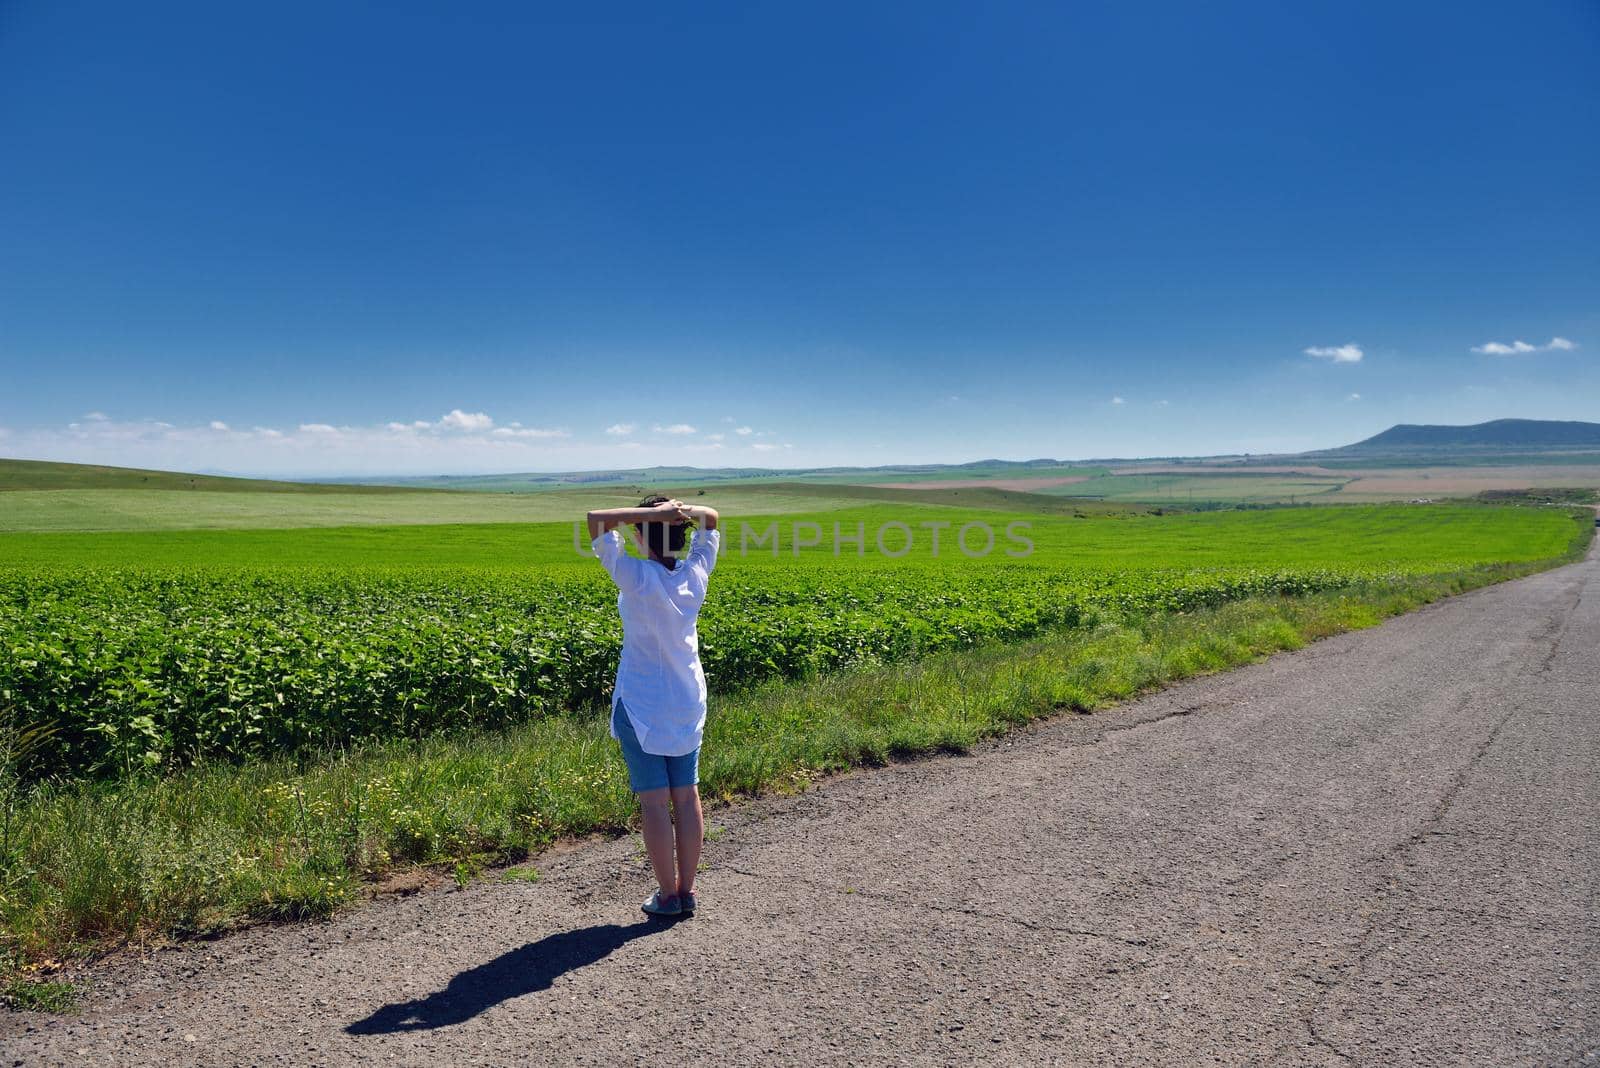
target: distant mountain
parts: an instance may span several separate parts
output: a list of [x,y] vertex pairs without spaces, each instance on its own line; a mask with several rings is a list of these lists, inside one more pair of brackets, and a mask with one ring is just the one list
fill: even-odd
[[844,486],[868,483],[905,483],[1063,476],[1088,478],[1110,473],[1110,468],[1150,465],[1193,465],[1193,469],[1216,468],[1243,469],[1285,463],[1325,464],[1336,469],[1374,466],[1513,465],[1535,460],[1545,464],[1600,464],[1600,422],[1502,419],[1468,426],[1400,424],[1364,440],[1337,448],[1292,454],[1228,455],[1224,456],[1001,460],[992,458],[953,464],[905,464],[858,467],[765,468],[701,468],[676,466],[584,471],[392,477],[346,476],[295,482],[0,458],[0,490],[148,489],[238,492],[393,492],[398,489],[515,493],[557,489],[644,490],[651,487],[782,481]]
[[1308,456],[1391,454],[1451,450],[1533,453],[1553,451],[1600,450],[1600,422],[1500,419],[1483,423],[1463,426],[1400,424],[1362,441],[1338,448],[1302,454]]

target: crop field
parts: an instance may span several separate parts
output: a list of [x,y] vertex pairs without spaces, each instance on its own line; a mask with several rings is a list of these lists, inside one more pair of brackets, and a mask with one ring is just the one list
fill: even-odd
[[[847,496],[887,496],[891,491],[921,489],[930,502],[982,507],[1005,506],[978,503],[981,492],[996,500],[1006,492],[1034,499],[1033,510],[1048,510],[1048,498],[1069,498],[1082,505],[1112,503],[1181,506],[1299,503],[1370,503],[1417,498],[1471,498],[1486,490],[1585,485],[1600,487],[1600,465],[1593,454],[1486,457],[1449,461],[1320,460],[1301,464],[1245,462],[1168,464],[1159,462],[1101,467],[1086,465],[1039,465],[1026,468],[970,466],[959,471],[858,471],[850,473],[786,473],[776,486],[770,473],[706,479],[687,468],[625,486],[611,482],[582,488],[574,482],[532,482],[509,477],[409,481],[404,485],[473,490],[487,496],[512,494],[551,497],[551,506],[568,507],[569,494],[603,492],[606,485],[622,496],[660,491],[683,495],[701,490],[713,495],[746,494],[761,498],[779,491],[825,501],[830,490]],[[549,517],[536,506],[500,503],[496,515]],[[968,500],[930,501],[938,490],[950,494],[966,489]],[[395,503],[392,522],[405,522],[401,505]],[[39,523],[30,529],[63,529]]]
[[1095,501],[1191,506],[1212,505],[1302,503],[1334,504],[1431,499],[1467,499],[1485,491],[1504,492],[1518,489],[1578,486],[1600,487],[1600,467],[1590,455],[1566,457],[1549,456],[1532,463],[1529,458],[1487,457],[1482,461],[1449,464],[1328,461],[1298,465],[1262,463],[1122,466],[1078,481],[1062,482],[1043,478],[1006,482],[1007,486],[1036,494]]
[[[107,488],[0,492],[0,527],[29,493],[128,493],[122,528],[0,532],[0,979],[26,985],[38,967],[128,940],[220,930],[241,921],[328,915],[409,865],[452,871],[458,882],[568,835],[625,831],[638,814],[602,715],[621,639],[614,589],[585,549],[577,524],[584,509],[631,495],[632,486],[520,496],[551,508],[536,521],[441,522],[442,512],[382,523],[361,494],[263,492],[249,506],[277,518],[265,529],[214,529],[203,502],[248,494]],[[1222,669],[1455,592],[1569,559],[1592,535],[1589,513],[1542,507],[1372,505],[1170,514],[1148,506],[1075,501],[990,487],[899,489],[789,484],[707,488],[703,499],[724,509],[722,556],[700,627],[712,694],[701,786],[710,799],[802,787],[826,770],[953,748],[1063,708],[1086,711],[1191,673]],[[499,502],[493,494],[385,494],[384,508],[400,499]],[[345,525],[305,525],[314,501],[334,501]]]
[[[1537,559],[1551,554],[1551,533],[1566,526],[1553,518],[1473,505],[1394,505],[1166,514],[1121,509],[1041,514],[855,500],[830,502],[840,507],[818,510],[809,508],[780,514],[724,512],[724,573],[747,568],[789,569],[797,561],[852,568],[904,565],[937,558],[950,570],[1003,564],[1011,566],[1138,569],[1363,565],[1443,570],[1486,562]],[[179,576],[195,572],[251,570],[414,571],[486,567],[526,576],[532,568],[570,568],[594,576],[579,511],[556,523],[457,524],[227,530],[0,532],[0,570],[72,573],[113,569],[155,570]],[[970,523],[984,523],[996,534],[994,550],[977,556],[961,552],[960,529]],[[1005,534],[1017,522],[1034,550],[1024,558],[1006,555],[1022,548]],[[894,558],[907,538],[893,524],[910,527],[910,552]],[[984,546],[979,530],[966,537],[974,554]],[[935,525],[941,538],[934,556]]]
[[[612,588],[570,523],[281,530],[31,534],[0,535],[6,566],[0,573],[0,691],[16,721],[53,730],[31,753],[25,775],[107,775],[258,757],[461,728],[487,728],[603,705],[620,642]],[[1081,518],[878,505],[799,515],[727,517],[716,591],[702,617],[703,654],[713,687],[720,692],[988,643],[1016,641],[1094,620],[1192,611],[1254,596],[1298,595],[1366,582],[1554,557],[1567,549],[1576,529],[1570,517],[1554,510],[1385,507]]]
[[1334,496],[1339,500],[1364,501],[1421,497],[1432,499],[1470,497],[1486,491],[1503,492],[1534,488],[1586,486],[1592,488],[1600,487],[1600,465],[1592,461],[1585,463],[1533,463],[1489,465],[1474,468],[1458,466],[1415,466],[1361,471]]
[[[362,525],[508,523],[547,522],[594,508],[636,504],[645,491],[635,486],[600,489],[565,489],[536,494],[461,493],[430,491],[361,492],[352,488],[303,494],[155,489],[20,490],[0,494],[0,530],[21,532],[288,528]],[[772,486],[755,489],[722,488],[717,499],[747,514],[778,513],[802,508],[818,510],[859,505],[853,497],[812,491],[791,493]]]

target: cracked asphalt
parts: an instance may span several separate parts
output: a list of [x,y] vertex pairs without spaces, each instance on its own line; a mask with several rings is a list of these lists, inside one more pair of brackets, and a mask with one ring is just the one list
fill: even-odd
[[493,882],[378,902],[321,924],[260,928],[99,968],[83,1013],[70,1018],[11,1012],[0,1018],[0,1064],[620,1064],[714,1060],[734,1064],[1600,1065],[1600,558],[1587,561],[1460,597],[1230,673],[1191,681],[1110,712],[1052,720],[972,752],[839,776],[806,794],[715,811],[698,918],[672,925],[646,922],[636,909],[650,887],[632,841],[591,842],[540,858],[539,884]]

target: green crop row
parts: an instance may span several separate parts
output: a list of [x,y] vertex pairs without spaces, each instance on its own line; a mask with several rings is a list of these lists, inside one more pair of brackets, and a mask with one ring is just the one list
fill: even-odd
[[[562,710],[602,705],[608,696],[621,639],[613,589],[603,575],[555,578],[536,569],[519,576],[498,571],[419,575],[380,573],[171,575],[129,572],[0,575],[0,709],[11,723],[35,730],[23,775],[105,776],[219,760],[236,761],[383,738],[418,737],[447,729],[495,727]],[[1373,573],[1355,569],[1236,570],[1139,572],[997,567],[978,572],[941,568],[852,569],[846,582],[835,568],[808,566],[719,580],[701,618],[702,654],[711,687],[724,692],[769,679],[802,677],[852,665],[893,662],[987,642],[1018,640],[1094,618],[1189,611],[1260,594],[1290,595],[1337,588]]]

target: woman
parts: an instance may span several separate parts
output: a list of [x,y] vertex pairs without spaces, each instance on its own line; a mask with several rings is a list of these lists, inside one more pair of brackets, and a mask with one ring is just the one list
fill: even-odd
[[[706,685],[698,654],[697,620],[720,544],[717,511],[654,495],[637,507],[589,511],[586,522],[594,551],[619,588],[618,603],[625,633],[613,698],[610,733],[621,745],[632,787],[641,804],[644,840],[659,888],[641,907],[646,914],[671,917],[695,914],[694,881],[703,841],[703,819],[698,789],[698,760],[706,712]],[[616,528],[631,523],[644,559],[627,554]],[[690,523],[701,526],[684,561],[677,558]]]

